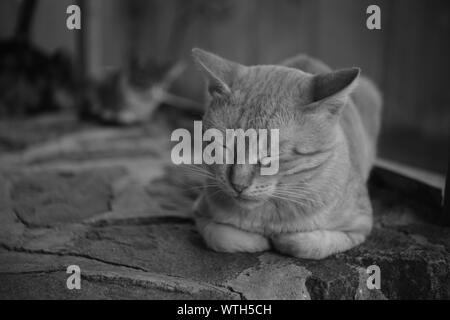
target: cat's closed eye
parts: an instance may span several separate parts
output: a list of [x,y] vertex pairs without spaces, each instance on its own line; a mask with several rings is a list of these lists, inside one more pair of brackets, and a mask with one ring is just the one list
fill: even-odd
[[331,147],[329,148],[313,149],[315,150],[298,147],[291,149],[291,154],[300,156],[311,157],[317,156],[322,154],[327,153],[332,149]]

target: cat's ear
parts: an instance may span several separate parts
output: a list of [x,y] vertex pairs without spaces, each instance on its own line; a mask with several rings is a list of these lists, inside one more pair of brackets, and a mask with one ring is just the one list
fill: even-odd
[[312,94],[313,102],[308,107],[313,110],[320,111],[326,111],[333,115],[339,114],[342,109],[348,101],[349,95],[357,85],[357,81],[360,74],[360,68],[350,68],[348,69],[344,69],[317,75],[312,78]]
[[200,49],[194,48],[192,51],[193,58],[198,68],[207,80],[208,91],[212,97],[220,96],[221,97],[229,95],[231,92],[231,86],[234,79],[242,66],[237,63],[229,61],[216,55]]

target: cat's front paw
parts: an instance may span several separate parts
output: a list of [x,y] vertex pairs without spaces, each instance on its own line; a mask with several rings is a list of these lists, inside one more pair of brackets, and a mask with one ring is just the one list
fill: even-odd
[[262,235],[245,231],[228,225],[217,223],[201,218],[196,218],[196,224],[198,229],[208,247],[219,252],[227,252],[231,253],[236,252],[258,252],[270,249],[269,240]]
[[356,232],[346,232],[323,230],[317,230],[315,231],[307,232],[289,233],[276,235],[271,238],[273,246],[280,252],[299,258],[318,260],[319,259],[323,259],[331,255],[348,250],[363,242],[365,238],[364,234]]
[[306,259],[311,259],[315,260],[322,259],[326,257],[328,253],[320,244],[320,239],[310,233],[289,233],[287,234],[283,234],[277,235],[272,237],[272,242],[275,249],[282,253],[299,258]]

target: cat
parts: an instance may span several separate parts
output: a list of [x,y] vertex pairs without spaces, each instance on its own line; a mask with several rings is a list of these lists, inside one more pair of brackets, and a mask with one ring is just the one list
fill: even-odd
[[155,85],[160,81],[173,65],[168,63],[160,65],[152,61],[140,61],[136,58],[132,58],[127,67],[122,70],[112,70],[106,74],[101,80],[92,80],[85,86],[83,99],[79,114],[82,119],[89,120],[109,125],[118,125],[122,126],[133,125],[148,121],[150,116],[159,104],[155,96]]
[[11,39],[0,41],[0,117],[16,117],[33,116],[38,114],[70,109],[74,107],[77,98],[74,92],[77,80],[73,67],[74,63],[69,54],[61,49],[50,54],[42,50],[31,43]]
[[381,94],[370,80],[360,75],[359,67],[333,71],[321,61],[302,55],[289,59],[278,65],[244,66],[195,47],[192,52],[195,63],[206,80],[208,93],[207,106],[203,119],[203,129],[213,128],[220,129],[279,129],[279,173],[271,176],[261,176],[259,168],[262,164],[213,164],[203,169],[203,175],[208,177],[202,193],[195,203],[195,220],[198,231],[209,248],[221,252],[258,252],[273,249],[286,255],[307,259],[322,259],[334,254],[348,250],[364,242],[372,228],[372,209],[366,185],[369,174],[376,155],[376,145],[380,127],[382,101]]

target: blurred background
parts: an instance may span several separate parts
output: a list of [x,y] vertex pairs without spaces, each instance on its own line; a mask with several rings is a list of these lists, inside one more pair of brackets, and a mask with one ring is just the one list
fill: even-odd
[[[149,103],[158,109],[166,103],[201,112],[204,85],[190,62],[191,47],[200,47],[244,64],[272,64],[299,53],[305,53],[323,60],[333,68],[357,66],[379,86],[384,96],[383,128],[379,147],[381,157],[442,174],[446,172],[449,147],[450,101],[449,75],[450,69],[450,2],[445,0],[424,1],[420,0],[278,0],[97,0],[93,1],[53,0],[28,1],[28,16],[24,8],[26,1],[2,0],[0,4],[0,36],[2,43],[0,61],[0,115],[5,126],[18,118],[32,118],[41,113],[71,109],[80,115],[80,119],[105,124],[133,125],[151,115],[149,109],[142,111]],[[366,25],[366,7],[376,3],[381,9],[381,30],[367,30]],[[81,30],[68,30],[66,26],[67,6],[77,3],[81,8]],[[0,137],[3,150],[8,142]],[[47,78],[40,79],[44,72]]]

